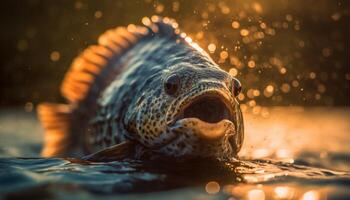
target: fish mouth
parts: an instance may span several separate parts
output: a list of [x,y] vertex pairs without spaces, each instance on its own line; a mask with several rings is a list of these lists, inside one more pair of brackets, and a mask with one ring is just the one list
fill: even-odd
[[189,98],[185,99],[180,109],[175,116],[173,122],[170,124],[168,126],[171,131],[177,133],[174,135],[190,132],[200,139],[209,140],[214,140],[229,136],[233,136],[235,133],[235,112],[234,101],[229,95],[224,92],[220,90],[207,90]]
[[178,111],[173,118],[172,122],[167,125],[171,126],[179,121],[179,120],[191,118],[197,119],[204,123],[216,124],[224,120],[228,120],[234,123],[235,117],[235,112],[234,101],[229,95],[224,92],[220,90],[209,90],[200,93],[191,97],[186,99],[182,104],[181,108]]
[[157,151],[164,153],[167,155],[179,157],[211,157],[216,158],[233,156],[234,150],[232,141],[237,135],[235,120],[235,108],[236,110],[235,100],[225,91],[218,89],[211,89],[199,92],[189,97],[185,98],[182,102],[177,102],[180,108],[177,112],[173,114],[173,119],[168,125],[167,130],[167,139],[159,145]]
[[228,99],[221,95],[215,92],[209,92],[211,93],[206,93],[202,95],[197,96],[190,101],[189,103],[185,104],[177,115],[174,121],[176,121],[187,118],[195,118],[200,120],[204,122],[213,124],[218,123],[225,119],[230,121],[234,121],[234,109],[232,105]]

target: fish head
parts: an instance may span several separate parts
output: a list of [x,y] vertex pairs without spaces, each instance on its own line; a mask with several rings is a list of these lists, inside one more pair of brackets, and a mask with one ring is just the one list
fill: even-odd
[[155,76],[149,78],[148,87],[143,89],[142,94],[138,98],[132,110],[132,123],[128,126],[130,131],[135,133],[137,140],[142,144],[153,151],[169,156],[180,157],[202,157],[225,158],[235,158],[242,145],[243,139],[243,121],[241,111],[238,103],[235,97],[241,92],[241,85],[238,80],[212,63],[201,64],[190,62],[180,62],[162,71]]

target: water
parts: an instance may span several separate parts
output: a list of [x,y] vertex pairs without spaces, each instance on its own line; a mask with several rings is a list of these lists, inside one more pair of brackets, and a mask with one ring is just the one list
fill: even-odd
[[263,116],[245,113],[246,136],[243,148],[240,154],[241,162],[221,163],[205,160],[194,160],[185,162],[158,162],[126,160],[122,162],[96,163],[69,158],[55,158],[45,159],[38,156],[41,147],[42,131],[33,113],[26,113],[16,109],[0,110],[0,197],[6,199],[21,199],[25,198],[38,199],[110,199],[165,199],[306,199],[310,200],[323,199],[349,199],[350,176],[349,131],[350,108],[270,108],[269,113]]

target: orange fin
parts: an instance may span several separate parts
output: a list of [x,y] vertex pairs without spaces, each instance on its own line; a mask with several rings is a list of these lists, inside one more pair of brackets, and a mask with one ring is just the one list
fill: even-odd
[[76,151],[73,151],[73,146],[74,140],[72,136],[71,129],[72,116],[71,113],[72,108],[68,105],[61,104],[57,104],[43,103],[38,106],[37,110],[39,119],[41,122],[44,129],[44,147],[41,153],[43,157],[62,156],[66,156]]
[[57,104],[40,104],[38,108],[38,114],[45,130],[45,142],[42,156],[58,156],[77,155],[81,152],[84,147],[83,142],[89,118],[94,111],[98,98],[100,94],[113,78],[117,74],[121,72],[122,60],[122,56],[142,39],[148,38],[158,34],[168,37],[172,37],[177,34],[175,30],[177,26],[176,22],[168,18],[152,17],[153,19],[143,20],[144,26],[130,25],[126,27],[119,27],[107,31],[99,37],[98,44],[90,46],[79,55],[73,62],[65,76],[60,89],[63,97],[68,100],[69,105]]
[[111,79],[108,77],[119,73],[118,64],[119,58],[125,54],[128,50],[138,43],[141,39],[154,36],[156,33],[167,37],[176,35],[175,30],[178,25],[175,21],[169,18],[164,18],[153,16],[151,19],[143,20],[144,26],[137,26],[132,24],[125,27],[119,27],[108,30],[98,38],[98,44],[90,46],[79,55],[73,62],[65,77],[61,86],[61,93],[69,102],[74,104],[83,102],[89,104],[86,106],[90,108],[91,102],[94,103],[100,93]]
[[107,83],[105,81],[110,79],[102,76],[108,75],[112,72],[117,70],[116,65],[118,58],[132,46],[137,43],[138,39],[147,34],[147,28],[139,26],[128,26],[132,28],[119,27],[107,31],[99,37],[97,45],[92,45],[82,52],[73,62],[68,72],[67,73],[61,86],[61,92],[64,97],[72,103],[78,103],[91,97],[97,98],[97,97]]

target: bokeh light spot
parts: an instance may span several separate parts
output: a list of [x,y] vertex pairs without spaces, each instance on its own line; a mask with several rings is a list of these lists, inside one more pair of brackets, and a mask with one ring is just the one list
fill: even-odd
[[209,194],[215,194],[219,192],[220,190],[220,186],[217,182],[213,181],[211,181],[207,183],[205,187],[206,192]]
[[60,53],[57,51],[53,51],[52,53],[51,51],[50,58],[51,60],[55,62],[59,60],[60,58]]
[[249,31],[248,29],[241,29],[240,32],[241,36],[248,36],[250,32]]
[[256,64],[255,65],[255,61],[251,60],[249,61],[248,62],[248,67],[250,68],[254,68]]
[[103,14],[102,11],[99,10],[94,13],[94,17],[97,19],[100,19],[101,18]]
[[212,43],[208,45],[208,49],[210,53],[214,53],[216,49],[216,45]]
[[232,68],[229,70],[229,74],[234,77],[238,75],[238,70],[236,68]]
[[232,22],[232,26],[234,29],[238,29],[240,27],[240,23],[238,21],[234,21]]

